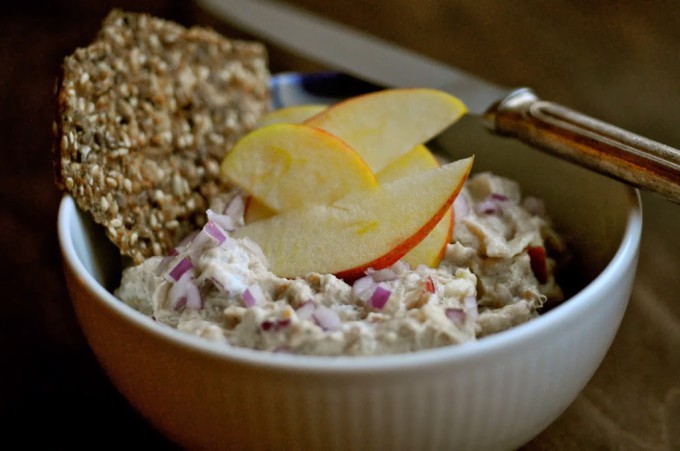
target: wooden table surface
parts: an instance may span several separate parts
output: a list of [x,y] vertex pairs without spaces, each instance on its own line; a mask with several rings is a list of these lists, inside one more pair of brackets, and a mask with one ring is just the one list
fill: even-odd
[[[114,6],[151,13],[189,25],[206,24],[238,37],[240,33],[220,25],[190,2],[166,0],[89,2],[85,0],[27,1],[3,5],[0,17],[0,127],[2,142],[0,168],[0,277],[5,294],[0,312],[0,427],[4,442],[51,446],[57,450],[102,443],[109,447],[139,444],[167,450],[174,447],[145,423],[109,383],[80,332],[64,285],[55,225],[60,194],[54,186],[50,156],[51,126],[54,111],[53,82],[63,57],[91,40],[107,12]],[[530,85],[544,98],[554,100],[662,142],[680,148],[680,35],[680,1],[595,2],[576,0],[506,2],[487,0],[342,0],[325,1],[298,0],[293,2],[504,85]],[[615,342],[600,369],[578,399],[554,424],[523,448],[528,450],[571,449],[680,450],[680,206],[644,193],[645,228],[638,275],[631,304]],[[271,46],[271,71],[324,69]]]

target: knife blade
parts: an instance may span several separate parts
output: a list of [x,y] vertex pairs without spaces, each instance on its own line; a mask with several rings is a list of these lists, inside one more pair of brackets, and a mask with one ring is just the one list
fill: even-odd
[[426,57],[370,35],[286,4],[269,1],[235,0],[200,0],[199,4],[241,29],[261,37],[309,59],[381,86],[399,87],[425,86],[438,88],[453,93],[464,102],[470,111],[477,114],[483,114],[491,103],[508,95],[511,91]]
[[400,47],[376,37],[282,2],[271,0],[197,0],[198,4],[210,13],[234,26],[297,54],[346,73],[386,87],[429,87],[446,91],[461,99],[472,113],[481,116],[490,130],[498,134],[514,138],[539,149],[638,188],[655,192],[676,203],[680,203],[680,150],[651,140],[558,104],[540,99],[530,88],[506,88],[489,82],[451,66]]

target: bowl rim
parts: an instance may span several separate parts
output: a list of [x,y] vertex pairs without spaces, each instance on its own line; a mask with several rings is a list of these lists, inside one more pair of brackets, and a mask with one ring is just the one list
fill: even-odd
[[338,357],[293,355],[242,348],[214,342],[188,334],[156,322],[123,302],[102,286],[86,268],[77,255],[71,230],[77,218],[78,207],[70,194],[64,194],[60,202],[57,221],[59,242],[66,271],[70,270],[96,298],[116,314],[153,335],[176,346],[215,358],[252,366],[276,368],[282,370],[313,372],[352,372],[373,373],[397,369],[421,369],[425,366],[433,366],[458,362],[472,362],[503,352],[512,347],[534,339],[564,322],[579,318],[591,304],[590,299],[595,293],[609,285],[618,283],[616,273],[637,258],[642,232],[642,207],[639,192],[633,188],[629,188],[627,198],[629,211],[622,240],[614,256],[602,271],[585,287],[564,303],[536,318],[507,330],[467,343],[406,353],[372,356],[342,356]]

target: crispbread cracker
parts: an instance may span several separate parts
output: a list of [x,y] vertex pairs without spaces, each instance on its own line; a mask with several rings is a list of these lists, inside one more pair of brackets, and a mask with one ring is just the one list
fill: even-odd
[[63,61],[61,78],[57,85],[57,112],[55,124],[55,160],[58,186],[72,194],[81,209],[90,212],[95,221],[103,225],[109,238],[137,264],[149,256],[165,254],[190,231],[201,225],[210,201],[220,190],[219,169],[222,158],[238,138],[253,128],[259,118],[269,107],[269,75],[266,50],[260,43],[230,40],[209,29],[194,27],[188,29],[178,24],[143,14],[114,10],[106,18],[96,39],[87,47],[78,49]]

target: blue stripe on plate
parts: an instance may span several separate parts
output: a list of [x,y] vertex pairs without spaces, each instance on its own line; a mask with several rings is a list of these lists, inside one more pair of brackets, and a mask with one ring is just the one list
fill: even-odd
[[345,98],[376,91],[382,89],[382,87],[356,78],[346,74],[335,72],[301,73],[289,72],[275,75],[271,78],[272,100],[272,108],[278,108],[298,104],[329,104]]

